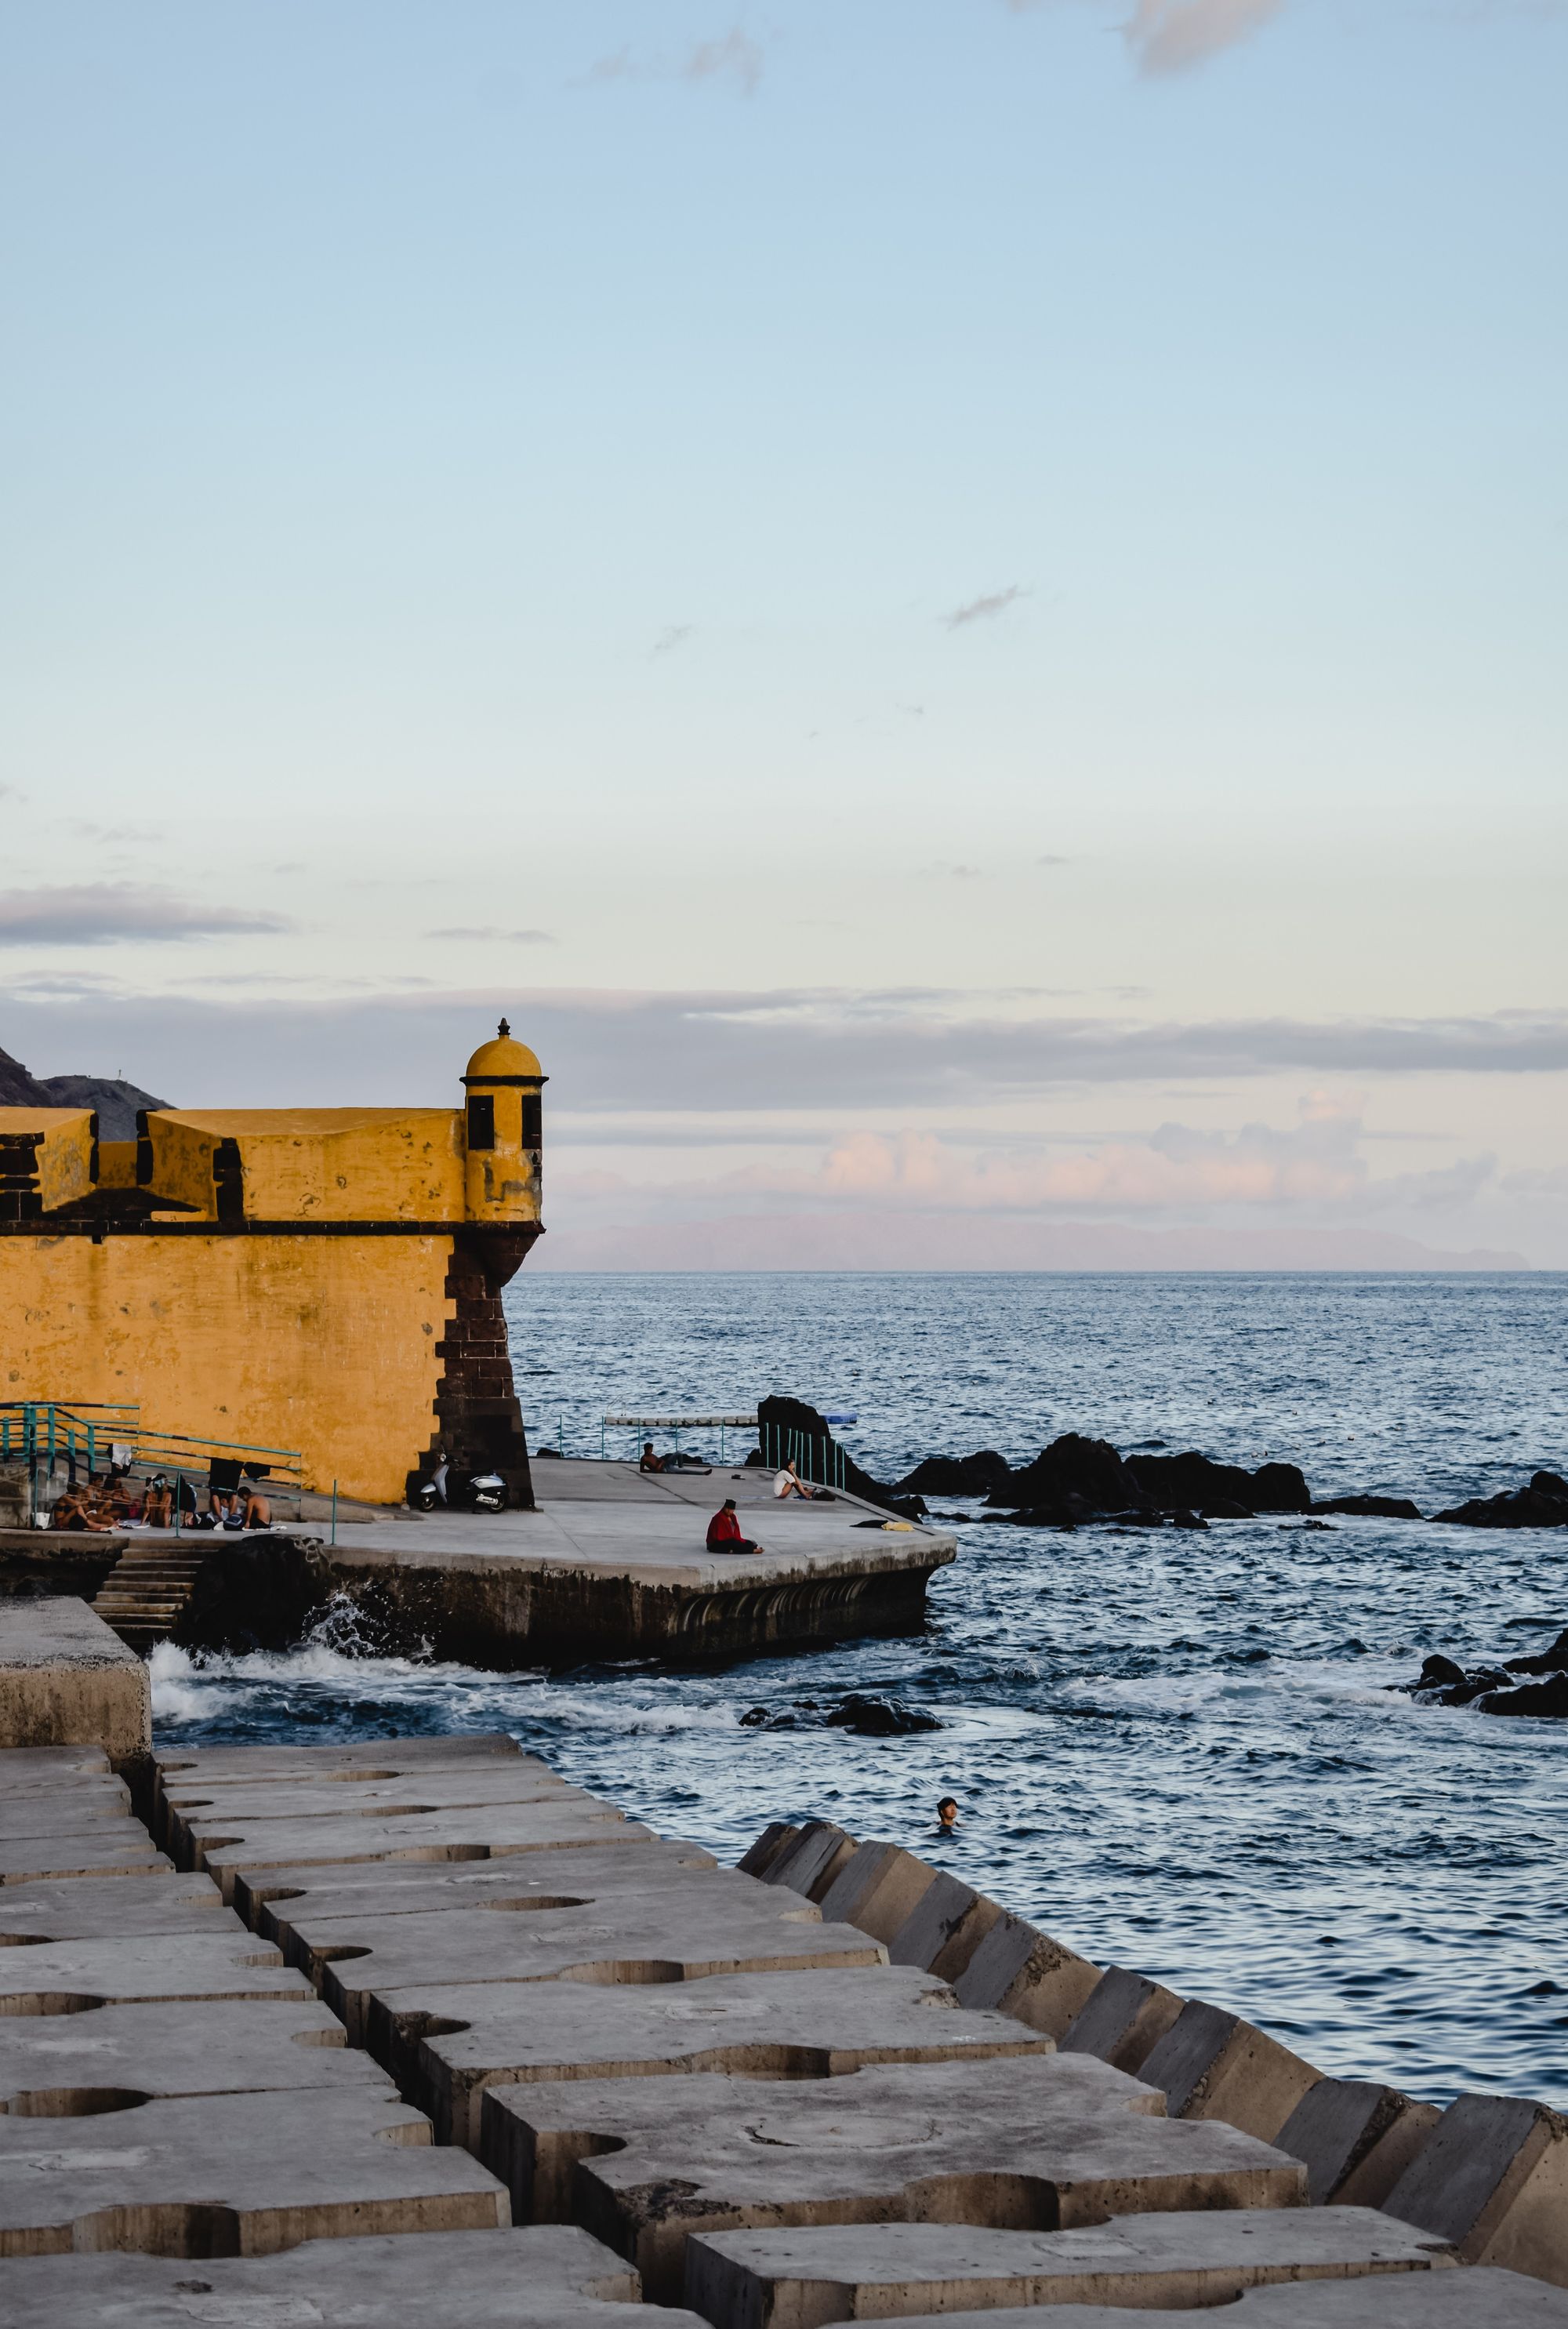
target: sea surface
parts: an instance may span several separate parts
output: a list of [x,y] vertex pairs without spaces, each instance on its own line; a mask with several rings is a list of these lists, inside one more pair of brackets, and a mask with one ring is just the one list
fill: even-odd
[[[973,1505],[937,1500],[958,1522],[961,1558],[934,1580],[923,1634],[692,1671],[646,1664],[502,1676],[378,1655],[336,1614],[291,1655],[201,1658],[164,1646],[153,1665],[159,1743],[506,1729],[570,1778],[733,1862],[769,1818],[829,1815],[859,1834],[902,1840],[1084,1952],[1247,2013],[1330,2073],[1386,2079],[1434,2100],[1470,2088],[1568,2103],[1568,1726],[1416,1706],[1394,1689],[1435,1648],[1472,1663],[1535,1651],[1568,1622],[1568,1534],[1274,1515],[1187,1532],[1035,1532],[981,1523]],[[859,1414],[841,1437],[872,1473],[891,1479],[927,1454],[997,1447],[1017,1464],[1068,1429],[1138,1447],[1299,1462],[1318,1495],[1364,1489],[1412,1496],[1425,1512],[1568,1466],[1568,1279],[1565,1276],[548,1275],[522,1272],[508,1292],[515,1369],[533,1445],[624,1454],[634,1435],[603,1426],[607,1412],[744,1412],[769,1391]],[[822,1724],[849,1691],[891,1695],[939,1719],[939,1731],[872,1740]],[[950,1790],[963,1806],[955,1838],[933,1834],[934,1801]],[[794,1727],[748,1727],[755,1709]]]

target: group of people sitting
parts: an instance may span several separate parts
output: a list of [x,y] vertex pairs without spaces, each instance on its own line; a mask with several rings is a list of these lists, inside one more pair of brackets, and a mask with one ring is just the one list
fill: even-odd
[[[707,1549],[711,1552],[729,1554],[761,1553],[764,1549],[759,1543],[745,1536],[739,1524],[737,1501],[730,1497],[710,1521],[707,1532]],[[776,1499],[786,1500],[793,1497],[806,1500],[830,1495],[830,1492],[802,1480],[793,1461],[777,1469],[772,1492]]]
[[[52,1530],[111,1533],[135,1526],[168,1530],[174,1525],[175,1493],[165,1472],[155,1472],[140,1495],[127,1466],[112,1466],[101,1485],[89,1478],[85,1485],[70,1485],[56,1500],[49,1514]],[[178,1498],[182,1522],[190,1528],[239,1531],[269,1527],[271,1521],[270,1503],[259,1485],[234,1463],[213,1462],[205,1508],[201,1507],[193,1483],[181,1477]]]

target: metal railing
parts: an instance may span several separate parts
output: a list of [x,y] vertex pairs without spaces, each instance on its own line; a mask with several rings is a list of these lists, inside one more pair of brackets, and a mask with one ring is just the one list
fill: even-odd
[[76,1484],[80,1468],[89,1483],[112,1466],[144,1483],[159,1472],[171,1477],[174,1529],[178,1535],[205,1504],[213,1463],[233,1464],[265,1489],[269,1500],[293,1500],[297,1520],[304,1489],[301,1452],[144,1429],[138,1404],[14,1400],[0,1402],[0,1465],[27,1466],[30,1507],[35,1524],[42,1524],[61,1493]]
[[792,1463],[802,1480],[845,1493],[847,1457],[843,1447],[831,1437],[825,1438],[792,1428],[765,1422],[757,1427],[764,1466],[776,1471]]
[[633,1461],[640,1460],[642,1438],[655,1430],[673,1432],[675,1453],[681,1453],[681,1431],[699,1429],[718,1429],[720,1436],[719,1465],[728,1463],[726,1435],[728,1429],[756,1429],[757,1423],[756,1414],[605,1414],[601,1425],[601,1460],[608,1460],[607,1434],[611,1428],[629,1428],[633,1435]]

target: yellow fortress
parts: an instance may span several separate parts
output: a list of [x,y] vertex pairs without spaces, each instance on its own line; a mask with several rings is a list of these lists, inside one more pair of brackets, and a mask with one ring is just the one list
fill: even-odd
[[468,1061],[464,1108],[143,1111],[136,1142],[99,1143],[96,1117],[83,1110],[0,1108],[0,1399],[139,1404],[145,1431],[300,1452],[306,1487],[393,1504],[446,1453],[455,1470],[498,1470],[520,1504],[532,1504],[527,1444],[510,1365],[500,1295],[541,1231],[541,1064],[502,1023]]

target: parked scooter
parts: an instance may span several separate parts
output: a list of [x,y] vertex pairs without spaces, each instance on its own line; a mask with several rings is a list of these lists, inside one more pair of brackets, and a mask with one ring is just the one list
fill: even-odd
[[417,1509],[427,1513],[456,1507],[476,1513],[500,1513],[507,1508],[510,1499],[508,1485],[500,1474],[489,1472],[453,1477],[444,1463],[431,1477],[420,1483],[413,1500]]

